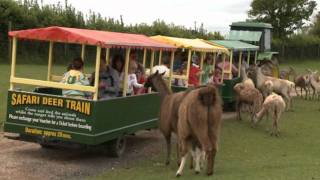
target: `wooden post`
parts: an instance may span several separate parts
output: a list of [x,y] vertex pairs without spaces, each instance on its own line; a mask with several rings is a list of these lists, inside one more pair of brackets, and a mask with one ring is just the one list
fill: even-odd
[[159,65],[161,65],[162,61],[162,50],[160,50],[159,53]]
[[11,64],[11,68],[10,83],[10,90],[13,90],[14,86],[12,82],[11,83],[12,78],[16,77],[15,76],[16,64],[16,59],[17,43],[17,38],[15,37],[13,37],[13,43],[12,41],[13,47],[12,46]]
[[[203,71],[203,66],[204,62],[205,52],[201,52],[200,59],[200,70]],[[199,79],[199,83],[201,86],[202,82],[202,76],[200,73]]]
[[215,70],[216,61],[217,53],[214,53],[213,58],[213,68],[212,72],[216,71]]
[[248,51],[247,57],[248,55],[247,60],[247,64],[250,65],[250,51]]
[[106,65],[112,64],[110,62],[110,48],[106,48],[106,58],[105,56],[106,60]]
[[230,56],[230,60],[229,65],[230,63],[229,70],[229,79],[232,79],[232,72],[233,58],[233,51],[232,49]]
[[191,57],[192,51],[193,50],[189,49],[188,54],[187,68],[186,77],[186,85],[184,86],[188,87],[189,74],[191,62]]
[[[82,60],[84,61],[85,59],[85,44],[82,44],[81,55]],[[99,60],[100,60],[100,59],[99,58]]]
[[223,60],[222,71],[221,83],[223,83],[224,77],[224,70],[225,64],[226,54],[223,54],[223,58],[222,56]]
[[255,51],[254,63],[257,64],[257,51]]
[[49,49],[48,64],[48,68],[47,77],[47,81],[50,81],[51,80],[52,64],[52,60],[53,56],[52,58],[53,50],[53,43],[54,45],[53,41],[50,41],[49,45]]
[[98,99],[99,87],[98,89],[99,85],[99,76],[100,64],[101,48],[100,46],[97,46],[96,59],[95,75],[94,87],[95,91],[94,95],[93,100],[97,100]]
[[144,48],[143,57],[143,67],[147,67],[145,66],[146,64],[146,60],[147,50],[148,49]]
[[[8,43],[9,41],[8,46],[8,61],[9,63],[11,58],[12,60],[12,40],[8,35]],[[8,23],[8,31],[9,33],[12,29],[12,23],[10,20]]]
[[238,69],[238,77],[240,77],[240,72],[242,71],[240,71],[242,64],[242,51],[239,52],[239,56]]
[[172,80],[173,74],[173,70],[174,58],[175,52],[173,51],[171,52],[170,67],[169,82],[169,88],[171,89]]
[[130,53],[131,49],[129,47],[126,51],[125,64],[125,69],[124,69],[125,71],[123,83],[123,92],[122,96],[125,97],[127,93],[128,85],[128,73],[129,69]]
[[[150,75],[153,74],[153,71],[152,71],[154,63],[155,55],[155,51],[153,50],[151,50],[151,55],[150,70]],[[148,88],[148,93],[151,93],[151,88]]]
[[153,74],[152,70],[154,65],[155,53],[155,51],[153,50],[151,50],[151,56],[150,69],[150,74]]

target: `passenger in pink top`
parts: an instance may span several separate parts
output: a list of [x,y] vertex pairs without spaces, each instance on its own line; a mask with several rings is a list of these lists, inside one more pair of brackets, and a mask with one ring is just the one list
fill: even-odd
[[[234,65],[230,63],[229,59],[227,59],[225,60],[225,64],[223,67],[223,61],[222,57],[219,57],[217,61],[217,65],[220,69],[224,69],[224,79],[232,79],[234,75],[235,76],[236,76],[238,72],[238,69]],[[230,65],[232,69],[231,70],[232,74],[231,75],[232,78],[230,78],[230,73],[228,72],[230,68]]]

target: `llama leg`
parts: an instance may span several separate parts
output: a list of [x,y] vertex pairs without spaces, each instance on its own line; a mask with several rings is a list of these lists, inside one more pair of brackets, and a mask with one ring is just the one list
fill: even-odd
[[297,88],[297,86],[295,86],[295,91],[297,96],[299,96]]
[[283,113],[278,111],[280,110],[278,110],[277,114],[276,123],[276,136],[278,136],[279,138],[280,134],[279,123],[281,114]]
[[177,165],[180,166],[181,160],[180,152],[181,150],[178,142],[177,144],[177,148],[176,146],[177,152],[176,151],[177,161]]
[[180,165],[178,171],[176,172],[176,176],[179,177],[182,175],[182,172],[186,162],[188,155],[188,147],[186,139],[182,139],[184,140],[181,140],[180,146],[181,150],[181,156],[182,156]]
[[194,163],[196,163],[196,151],[195,147],[192,147],[190,151],[191,154],[190,159],[190,169],[193,169],[194,167]]
[[170,160],[171,148],[171,134],[167,135],[169,136],[165,136],[167,148],[167,155],[165,164],[168,165],[170,164]]
[[240,122],[241,118],[241,111],[240,113],[241,109],[241,102],[236,102],[236,110],[238,114],[237,118]]
[[264,115],[266,113],[267,109],[263,106],[260,111],[256,114],[254,120],[254,124],[257,124],[261,119]]
[[287,109],[286,109],[288,112],[291,106],[291,102],[290,97],[286,94],[285,93],[284,97],[286,101],[287,105]]
[[214,171],[214,164],[216,155],[218,148],[218,139],[217,134],[216,134],[212,132],[211,133],[210,137],[211,139],[212,149],[210,153],[207,158],[208,158],[208,168],[207,175],[212,175]]
[[276,113],[276,108],[273,108],[272,111],[272,124],[271,131],[270,135],[272,136],[277,134],[275,132],[277,131],[275,131],[277,124],[276,120],[277,116],[276,118],[277,114]]
[[182,156],[180,165],[178,170],[176,174],[177,177],[180,177],[182,174],[183,169],[185,165],[188,154],[187,152],[186,154]]
[[200,169],[203,169],[205,166],[205,162],[206,156],[205,151],[201,150],[201,154],[200,165]]
[[202,152],[200,148],[198,147],[196,147],[195,152],[195,173],[198,174],[200,173],[200,162],[202,154]]

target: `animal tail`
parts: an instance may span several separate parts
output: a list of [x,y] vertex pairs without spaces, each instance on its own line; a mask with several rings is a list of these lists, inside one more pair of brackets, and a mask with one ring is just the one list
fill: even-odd
[[199,93],[199,98],[201,102],[204,106],[209,106],[215,104],[217,100],[217,96],[218,96],[216,88],[213,86],[209,86],[211,85],[204,87],[200,88]]

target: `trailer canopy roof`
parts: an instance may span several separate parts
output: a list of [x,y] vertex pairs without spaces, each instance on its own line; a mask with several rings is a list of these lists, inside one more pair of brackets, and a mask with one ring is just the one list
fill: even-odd
[[174,46],[159,42],[148,37],[144,35],[112,32],[104,31],[71,28],[52,26],[54,27],[50,27],[33,29],[14,31],[9,32],[9,36],[13,37],[17,37],[19,39],[38,40],[60,42],[67,43],[84,44],[89,45],[100,46],[106,48],[129,48],[142,49],[144,48],[156,50],[175,50],[176,48]]
[[252,45],[248,43],[240,42],[242,41],[228,40],[212,40],[207,42],[210,43],[222,46],[228,49],[235,51],[257,51],[259,48],[259,46]]
[[189,49],[196,51],[205,52],[215,52],[228,53],[228,49],[227,49],[223,47],[210,44],[207,43],[200,39],[193,39],[181,38],[165,36],[164,36],[159,35],[150,37],[158,41],[172,45],[173,45],[178,48],[182,48]]

